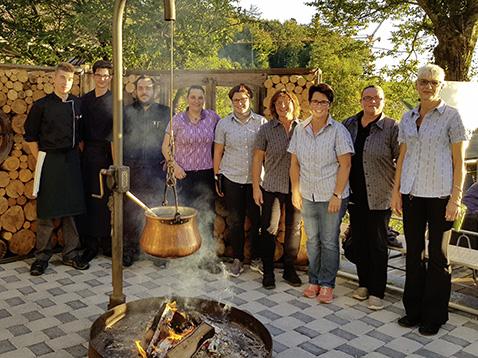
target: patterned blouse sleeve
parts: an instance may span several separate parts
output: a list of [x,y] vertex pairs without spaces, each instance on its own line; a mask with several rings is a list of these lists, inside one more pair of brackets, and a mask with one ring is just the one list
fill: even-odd
[[266,151],[267,145],[267,139],[265,133],[265,125],[261,126],[256,136],[256,137],[254,145],[254,149],[257,149],[262,151]]
[[354,148],[352,139],[350,133],[342,124],[338,123],[338,128],[337,128],[335,148],[336,155],[337,157],[349,153],[354,154]]
[[217,124],[215,131],[215,137],[214,142],[218,144],[222,144],[225,145],[226,141],[226,132],[224,126],[224,121],[228,120],[228,117],[225,118],[220,120]]
[[466,131],[460,114],[458,110],[449,107],[452,111],[450,122],[450,126],[448,130],[448,134],[450,139],[450,143],[456,143],[467,140]]
[[404,126],[406,121],[407,115],[407,113],[405,113],[402,117],[398,124],[398,143],[401,144],[406,144],[406,140],[404,132]]
[[399,144],[398,138],[399,132],[399,126],[398,124],[395,120],[393,125],[391,129],[392,133],[391,138],[391,142],[392,156],[394,160],[398,159],[400,149]]
[[293,154],[297,154],[297,139],[298,133],[300,129],[298,128],[299,124],[295,129],[292,135],[290,143],[289,142],[288,152]]

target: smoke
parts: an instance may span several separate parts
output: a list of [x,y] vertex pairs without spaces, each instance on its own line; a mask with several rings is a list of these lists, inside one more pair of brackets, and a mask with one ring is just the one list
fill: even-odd
[[[169,272],[174,272],[177,279],[164,288],[164,295],[171,297],[182,293],[188,296],[193,296],[197,294],[196,289],[200,292],[205,291],[204,282],[206,282],[206,288],[208,296],[212,297],[217,301],[226,305],[226,308],[231,306],[225,301],[234,296],[233,286],[230,280],[224,264],[217,256],[217,241],[213,235],[213,228],[215,216],[214,207],[214,201],[215,195],[212,186],[202,185],[189,186],[179,185],[179,202],[180,206],[186,206],[194,208],[198,211],[197,219],[198,227],[202,240],[201,248],[195,253],[187,257],[171,259],[167,259],[167,264],[165,269]],[[212,273],[213,269],[217,269],[217,273]],[[158,262],[162,260],[152,259]]]

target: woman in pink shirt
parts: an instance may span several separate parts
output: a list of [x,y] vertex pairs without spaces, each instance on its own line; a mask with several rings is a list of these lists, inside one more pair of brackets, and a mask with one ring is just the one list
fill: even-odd
[[[205,91],[201,86],[194,85],[190,87],[187,93],[188,106],[186,110],[175,115],[172,120],[173,132],[175,146],[174,161],[174,174],[177,180],[180,204],[192,207],[198,210],[201,235],[203,239],[203,245],[213,250],[214,246],[213,230],[215,189],[213,167],[212,150],[216,125],[220,118],[213,110],[204,109]],[[167,161],[170,157],[169,149],[170,137],[170,128],[168,124],[162,146],[162,152]]]

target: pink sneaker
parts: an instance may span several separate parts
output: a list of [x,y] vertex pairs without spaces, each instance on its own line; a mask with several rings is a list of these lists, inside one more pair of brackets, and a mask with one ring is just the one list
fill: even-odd
[[325,303],[327,304],[332,302],[333,300],[333,288],[327,287],[322,287],[317,298],[317,300],[321,303]]
[[320,289],[320,286],[316,284],[309,284],[309,286],[305,289],[303,293],[305,297],[310,298],[316,298],[319,293]]

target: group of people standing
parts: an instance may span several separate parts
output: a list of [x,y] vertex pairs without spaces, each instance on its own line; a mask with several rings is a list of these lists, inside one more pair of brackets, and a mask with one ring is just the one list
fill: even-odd
[[[308,237],[309,283],[303,294],[324,303],[331,302],[339,260],[338,238],[341,219],[347,205],[350,216],[353,244],[358,253],[357,268],[359,286],[352,294],[358,300],[368,300],[368,308],[375,310],[382,309],[387,276],[387,230],[392,210],[403,215],[404,232],[407,246],[405,287],[403,299],[406,315],[398,320],[399,325],[406,327],[419,326],[419,333],[433,336],[448,319],[448,305],[451,289],[451,272],[448,260],[442,248],[448,244],[453,223],[457,217],[462,197],[462,188],[464,176],[463,155],[466,132],[459,112],[441,99],[440,92],[444,85],[445,71],[438,66],[429,64],[419,69],[416,83],[419,105],[405,114],[398,123],[384,115],[384,91],[378,86],[368,86],[361,93],[361,111],[340,124],[331,119],[328,109],[333,101],[333,92],[329,86],[322,84],[309,89],[309,99],[312,116],[298,124],[288,150],[292,154],[290,174],[292,187],[292,200],[295,208],[302,208],[304,227]],[[428,259],[425,258],[425,245],[428,245]]]
[[[331,303],[340,261],[339,248],[340,225],[345,212],[349,212],[354,247],[358,252],[357,269],[359,284],[352,297],[368,301],[368,308],[375,310],[382,309],[387,277],[387,231],[392,210],[403,215],[407,247],[404,303],[406,314],[397,323],[408,328],[419,324],[421,334],[435,334],[448,318],[447,309],[451,286],[449,264],[441,248],[457,215],[462,195],[464,126],[457,110],[447,105],[439,96],[444,83],[444,70],[435,65],[426,65],[418,71],[416,85],[420,103],[398,122],[383,114],[385,99],[382,87],[371,85],[362,90],[360,102],[362,110],[342,123],[335,121],[329,112],[334,100],[334,90],[326,83],[310,86],[308,96],[311,117],[299,121],[300,107],[296,94],[280,89],[271,99],[272,120],[268,121],[251,110],[252,89],[244,84],[234,86],[229,93],[233,112],[222,119],[212,110],[204,109],[205,91],[201,86],[192,86],[187,93],[187,109],[172,118],[172,133],[169,124],[170,108],[154,103],[154,78],[142,76],[136,80],[136,101],[125,108],[124,140],[125,164],[131,167],[131,189],[149,204],[157,204],[165,183],[165,162],[173,166],[181,203],[198,209],[205,246],[212,255],[207,260],[209,269],[217,268],[213,233],[214,203],[216,196],[223,197],[228,213],[228,241],[232,247],[233,261],[227,272],[237,278],[244,270],[244,219],[250,217],[251,268],[263,272],[262,283],[267,290],[275,288],[274,262],[275,246],[281,214],[285,215],[283,279],[295,287],[302,284],[294,266],[300,244],[301,219],[307,236],[308,282],[303,294],[322,303]],[[25,139],[36,157],[39,151],[46,153],[41,175],[37,206],[39,219],[36,258],[31,268],[31,275],[43,274],[51,254],[51,218],[63,218],[65,242],[63,263],[84,270],[101,246],[104,253],[110,253],[110,221],[106,200],[93,199],[90,194],[98,192],[98,171],[111,165],[112,98],[108,87],[111,80],[111,64],[101,60],[93,66],[96,88],[79,100],[69,94],[73,78],[73,69],[67,64],[59,65],[55,73],[55,92],[34,103],[25,125]],[[132,204],[125,204],[125,246],[124,265],[130,266],[137,256],[142,212]],[[423,256],[426,230],[428,234],[428,261]],[[79,255],[79,236],[85,250]],[[78,235],[73,217],[77,217]]]

